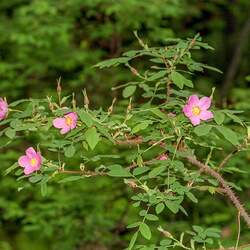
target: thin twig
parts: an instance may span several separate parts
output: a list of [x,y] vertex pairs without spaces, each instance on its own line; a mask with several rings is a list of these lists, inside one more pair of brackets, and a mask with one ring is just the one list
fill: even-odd
[[218,171],[220,171],[229,160],[230,158],[238,152],[240,151],[237,149],[235,149],[235,150],[228,154],[222,161],[218,167]]
[[127,140],[118,140],[114,141],[117,143],[115,144],[122,145],[132,145],[130,146],[135,145],[137,145],[143,143],[143,138],[139,136],[138,137],[128,138],[125,139]]
[[235,149],[224,158],[220,164],[217,171],[219,172],[231,158],[232,157],[239,152],[247,145],[247,141],[245,141],[241,144]]
[[240,217],[240,212],[238,212],[237,220],[238,228],[237,241],[236,240],[235,250],[239,249],[238,248],[239,243],[240,239],[241,228]]
[[99,172],[89,171],[73,170],[67,170],[62,169],[58,170],[59,173],[66,174],[77,174],[87,176],[103,176],[108,175],[104,172]]

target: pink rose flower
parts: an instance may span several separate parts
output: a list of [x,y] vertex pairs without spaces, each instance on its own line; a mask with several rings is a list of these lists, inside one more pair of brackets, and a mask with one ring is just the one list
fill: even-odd
[[189,97],[189,98],[186,105],[183,107],[183,111],[186,117],[188,117],[193,125],[195,126],[201,123],[201,120],[208,120],[212,118],[213,118],[213,113],[210,111],[208,111],[211,105],[211,98],[209,97],[202,97],[200,100],[197,95],[193,95]]
[[8,111],[8,105],[6,101],[4,99],[0,98],[0,121],[6,118]]
[[41,167],[42,162],[42,158],[40,153],[35,151],[33,147],[29,147],[26,151],[25,153],[26,153],[25,155],[21,156],[18,160],[19,165],[24,168],[24,174],[27,175],[28,175],[40,169]]
[[78,118],[77,113],[73,112],[71,112],[67,114],[62,118],[57,118],[53,120],[53,126],[56,128],[62,129],[60,131],[61,134],[64,134],[68,132],[76,127]]

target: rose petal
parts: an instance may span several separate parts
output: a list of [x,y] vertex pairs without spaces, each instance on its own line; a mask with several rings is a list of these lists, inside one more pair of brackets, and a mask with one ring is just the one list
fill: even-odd
[[30,166],[30,159],[25,155],[23,156],[22,156],[18,159],[18,163],[21,167],[25,168]]
[[210,111],[204,110],[206,111],[202,111],[199,116],[201,120],[208,120],[214,117],[212,112]]
[[193,106],[191,107],[195,106],[198,106],[199,104],[199,99],[197,95],[191,95],[188,100],[188,105]]
[[211,98],[209,97],[202,97],[199,101],[199,107],[203,110],[207,110],[211,105]]
[[4,112],[0,112],[0,120],[1,120],[5,119],[6,115],[6,113]]
[[70,117],[72,121],[72,124],[70,126],[71,129],[74,129],[76,127],[78,118],[77,113],[73,112],[69,113],[64,117]]
[[8,105],[6,101],[1,98],[0,99],[0,120],[2,120],[6,118],[8,111]]
[[189,117],[193,115],[192,112],[192,106],[187,104],[187,106],[186,104],[183,108],[183,112],[187,118],[188,117]]
[[65,134],[71,130],[70,126],[66,126],[60,130],[61,135],[62,134]]
[[25,154],[29,157],[28,158],[32,159],[30,158],[35,158],[37,154],[37,153],[33,147],[29,147],[25,152],[27,153]]
[[37,161],[37,163],[35,167],[35,170],[39,170],[41,168],[42,160],[41,154],[38,152],[35,158]]
[[25,167],[24,172],[25,175],[28,175],[36,171],[32,166],[27,166],[29,167]]
[[193,116],[189,117],[189,118],[191,122],[194,126],[199,125],[201,121],[200,120],[199,116]]
[[56,128],[63,128],[68,125],[66,123],[65,121],[65,118],[57,118],[53,120],[53,126]]
[[8,109],[8,105],[6,101],[1,98],[0,99],[0,110],[7,111]]

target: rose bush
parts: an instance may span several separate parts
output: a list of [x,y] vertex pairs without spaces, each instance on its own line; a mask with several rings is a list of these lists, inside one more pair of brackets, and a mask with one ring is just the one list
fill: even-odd
[[[98,63],[96,67],[103,68],[124,64],[135,77],[134,81],[112,87],[118,94],[107,110],[102,108],[95,110],[91,109],[91,97],[87,96],[86,90],[83,91],[83,105],[75,100],[75,95],[62,97],[62,87],[59,80],[57,90],[58,98],[19,100],[9,104],[1,98],[2,121],[0,123],[2,129],[0,134],[2,138],[1,146],[5,147],[17,137],[24,140],[35,133],[39,136],[40,142],[35,151],[33,144],[26,151],[26,155],[20,157],[18,161],[6,170],[6,175],[15,170],[21,185],[27,181],[41,185],[41,194],[46,195],[47,187],[52,180],[62,183],[75,181],[90,177],[105,176],[122,179],[130,191],[133,208],[138,209],[138,219],[127,226],[134,233],[127,249],[168,249],[172,248],[195,249],[219,246],[220,230],[214,227],[206,228],[196,225],[191,225],[188,231],[170,232],[166,224],[162,225],[158,223],[160,216],[165,213],[170,217],[174,216],[174,221],[178,220],[177,213],[184,217],[193,213],[184,207],[186,199],[200,206],[198,197],[201,192],[206,192],[223,194],[236,209],[235,215],[244,219],[246,227],[250,227],[250,217],[234,192],[235,185],[225,180],[223,176],[224,166],[235,153],[248,148],[249,140],[246,124],[237,115],[239,111],[224,109],[217,109],[213,102],[214,88],[209,98],[192,93],[193,83],[191,77],[196,72],[202,73],[204,69],[219,70],[193,59],[190,51],[200,49],[213,49],[207,44],[202,42],[199,34],[191,39],[168,39],[163,47],[149,47],[135,34],[142,49],[125,52],[122,57],[111,59]],[[102,144],[109,148],[109,155],[101,154],[97,147]],[[77,158],[82,159],[79,166],[70,166],[70,159]],[[148,59],[148,69],[143,69],[140,65],[140,57],[144,60]],[[228,152],[225,158],[220,157],[222,151]],[[221,146],[226,142],[228,149]],[[121,88],[123,99],[119,96]],[[60,136],[55,129],[60,129]]]

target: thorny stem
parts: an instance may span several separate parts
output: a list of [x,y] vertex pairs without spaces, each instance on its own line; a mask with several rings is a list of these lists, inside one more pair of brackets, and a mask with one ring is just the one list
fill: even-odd
[[[191,163],[193,165],[199,168],[201,173],[204,173],[209,175],[215,178],[220,184],[224,191],[224,193],[232,202],[240,214],[241,216],[245,221],[249,228],[250,228],[250,217],[243,206],[238,198],[220,174],[205,164],[197,160],[195,156],[186,156],[187,161]],[[158,145],[161,147],[165,148],[165,144],[162,140],[155,143],[154,141],[153,146]],[[143,140],[137,140],[138,144],[142,143]],[[150,141],[149,144],[151,143]]]
[[193,156],[186,156],[186,159],[193,165],[197,167],[204,173],[208,174],[213,177],[218,181],[225,191],[225,193],[232,202],[240,214],[247,224],[250,229],[250,217],[246,211],[244,207],[239,200],[235,194],[226,182],[221,175],[211,168],[199,161]]
[[[200,172],[203,173],[207,174],[215,178],[220,184],[222,188],[224,194],[231,200],[233,204],[236,208],[239,214],[245,221],[249,228],[250,228],[250,217],[238,198],[220,174],[206,164],[204,164],[198,160],[197,160],[195,156],[184,156],[185,159],[190,163],[195,166],[199,168]],[[59,173],[74,174],[78,174],[88,176],[103,176],[107,174],[104,172],[85,171],[77,170],[65,170],[62,168],[58,170]],[[125,141],[116,141],[116,144],[123,145],[137,145],[142,143],[143,142],[143,138],[139,137],[134,137],[131,142],[129,138]],[[150,147],[145,150],[147,151],[158,144],[161,147],[165,148],[166,144],[165,146],[164,140],[167,138],[165,137],[159,141],[155,142],[150,142],[148,143],[152,145]],[[132,169],[136,166],[132,165],[127,167]]]

